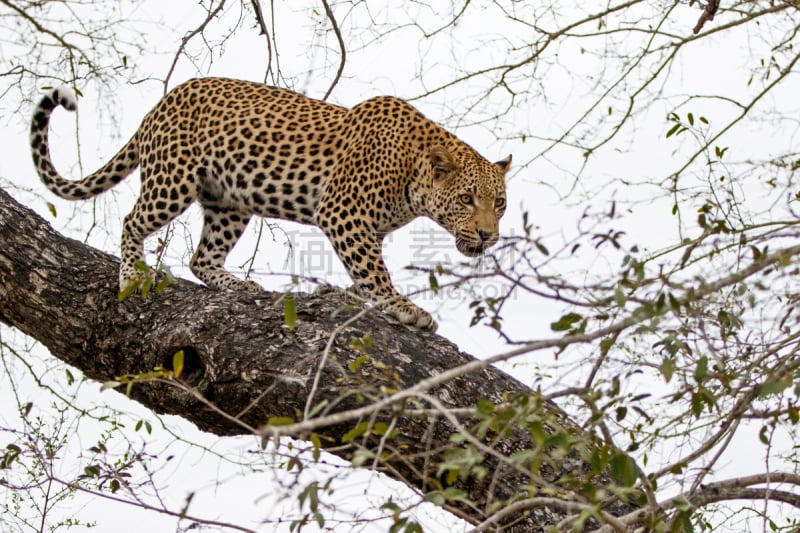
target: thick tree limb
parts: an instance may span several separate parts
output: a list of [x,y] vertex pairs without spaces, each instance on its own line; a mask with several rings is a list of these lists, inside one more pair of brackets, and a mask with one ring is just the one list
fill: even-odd
[[[172,356],[181,349],[186,355],[182,379],[190,388],[181,388],[165,381],[136,384],[131,396],[156,412],[175,414],[214,434],[227,435],[246,433],[246,427],[261,428],[273,415],[296,418],[303,413],[324,352],[325,360],[313,405],[325,402],[317,417],[369,405],[370,400],[386,397],[388,390],[403,390],[428,377],[473,360],[442,337],[389,323],[377,313],[368,313],[340,329],[328,347],[330,337],[349,315],[332,296],[295,295],[299,319],[293,332],[285,324],[280,294],[266,292],[262,295],[214,291],[177,279],[160,294],[117,301],[117,259],[57,234],[45,221],[0,190],[0,319],[41,342],[54,355],[100,382],[172,365]],[[498,434],[490,432],[482,441],[474,437],[457,444],[449,439],[461,427],[473,426],[472,409],[482,397],[498,404],[522,397],[534,405],[535,393],[503,372],[490,368],[451,380],[401,405],[370,414],[366,422],[385,421],[395,432],[391,438],[367,434],[344,444],[341,437],[356,425],[351,421],[314,430],[327,450],[348,460],[359,447],[381,451],[376,467],[425,494],[442,487],[443,479],[436,466],[445,451],[472,444],[482,453],[486,477],[472,476],[452,482],[467,493],[474,505],[450,501],[444,507],[475,524],[486,521],[492,502],[535,496],[537,487],[547,489],[547,497],[568,492],[559,488],[559,477],[580,478],[586,467],[574,453],[537,464],[539,475],[531,480],[527,463],[506,461],[514,451],[537,448],[529,432],[516,425]],[[504,531],[542,531],[564,519],[572,506],[540,505],[503,517]],[[530,412],[540,415],[547,432],[562,428],[582,442],[586,436],[554,404],[542,404]],[[631,508],[618,502],[604,507],[613,516]],[[357,371],[347,367],[349,363],[368,355]],[[573,490],[567,500],[586,504]],[[592,482],[606,483],[605,475]],[[353,342],[369,336],[369,342]]]

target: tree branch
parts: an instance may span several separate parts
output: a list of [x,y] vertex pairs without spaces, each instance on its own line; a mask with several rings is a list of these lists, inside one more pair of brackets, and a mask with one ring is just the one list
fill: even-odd
[[[530,389],[495,368],[486,367],[433,384],[426,390],[413,389],[419,382],[475,360],[441,337],[389,323],[378,313],[370,312],[342,328],[350,313],[332,296],[295,295],[298,319],[293,331],[285,325],[281,295],[268,292],[258,295],[210,290],[183,280],[174,280],[160,294],[117,301],[117,259],[57,234],[44,220],[0,191],[0,319],[44,344],[54,356],[82,370],[90,378],[105,382],[126,375],[142,374],[160,366],[171,369],[174,353],[184,350],[184,367],[179,382],[162,378],[134,384],[130,395],[155,412],[175,414],[214,434],[227,435],[248,433],[247,427],[262,427],[272,417],[296,418],[304,412],[313,380],[329,340],[337,328],[341,328],[327,354],[314,400],[313,417],[323,419],[377,402],[399,390],[415,390],[401,403],[392,403],[361,418],[367,425],[382,422],[393,428],[391,436],[367,430],[358,438],[342,439],[357,424],[352,421],[311,426],[322,447],[350,461],[358,449],[376,452],[373,466],[422,493],[436,492],[451,484],[466,492],[470,504],[446,500],[444,507],[476,525],[491,518],[491,503],[520,501],[541,488],[577,503],[591,503],[574,492],[578,483],[608,484],[607,474],[594,475],[579,456],[582,444],[571,444],[571,453],[554,455],[532,441],[531,431],[520,424],[482,437],[483,446],[477,449],[468,439],[452,440],[453,434],[475,425],[474,408],[482,398],[500,406],[522,397],[548,433],[563,431],[580,443],[592,440],[554,404],[542,400]],[[523,512],[506,514],[500,522],[509,531],[542,531],[563,519],[571,506],[536,505]],[[437,466],[446,453],[470,446],[482,452],[480,464],[485,471],[445,481]],[[613,516],[632,512],[631,507],[618,501],[603,510]],[[515,451],[545,450],[529,461],[511,458]],[[562,488],[561,479],[572,479],[572,485]]]
[[[716,13],[719,6],[719,0],[708,0],[700,17],[696,25],[693,29],[693,34],[698,34],[707,21],[712,21]],[[690,6],[694,4],[694,0],[690,1]]]

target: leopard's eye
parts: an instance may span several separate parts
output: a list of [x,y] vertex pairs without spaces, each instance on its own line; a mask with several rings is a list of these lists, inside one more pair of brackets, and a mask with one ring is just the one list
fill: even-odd
[[469,194],[460,194],[458,198],[460,202],[466,205],[470,205],[473,203],[472,200],[472,196]]
[[499,197],[495,199],[494,204],[495,208],[501,208],[505,207],[506,203],[506,202],[505,198],[501,197]]

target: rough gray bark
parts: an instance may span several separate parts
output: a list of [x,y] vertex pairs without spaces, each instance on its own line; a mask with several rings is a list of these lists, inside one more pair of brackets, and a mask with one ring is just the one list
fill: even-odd
[[[302,413],[327,341],[348,315],[334,297],[296,294],[298,321],[293,332],[286,325],[279,294],[266,292],[262,295],[214,291],[177,279],[160,294],[117,301],[117,259],[55,233],[45,221],[0,190],[0,319],[42,343],[56,357],[76,367],[93,379],[107,381],[121,375],[145,373],[160,365],[170,368],[174,352],[183,349],[187,357],[182,377],[197,392],[228,414],[245,413],[240,420],[256,428],[273,416],[295,417]],[[354,391],[368,401],[385,396],[380,388],[398,390],[410,387],[430,376],[474,360],[442,337],[390,323],[377,313],[369,313],[337,334],[322,375],[316,401],[328,400],[324,415],[363,406]],[[435,489],[440,481],[435,464],[442,451],[457,446],[448,440],[457,429],[442,416],[409,416],[400,405],[374,416],[378,420],[394,423],[397,434],[386,443],[379,469],[424,493]],[[472,477],[455,483],[468,492],[475,505],[448,503],[445,507],[475,524],[486,519],[491,502],[518,494],[521,486],[555,482],[564,472],[580,473],[584,466],[572,456],[542,465],[535,480],[487,455],[483,462],[489,473],[483,480]],[[244,434],[243,426],[210,410],[192,394],[165,383],[145,383],[134,386],[131,396],[156,412],[179,415],[204,430],[221,435]],[[498,403],[518,395],[533,397],[533,391],[499,370],[489,368],[450,380],[427,393],[447,407],[473,408],[481,397]],[[505,531],[543,531],[567,516],[564,508],[540,506],[504,519]],[[378,437],[364,437],[342,445],[342,436],[357,423],[352,421],[317,430],[324,447],[343,458],[351,458],[357,446],[376,446]],[[534,446],[528,432],[517,428],[508,435],[495,435],[486,443],[504,456]],[[371,346],[365,349],[370,359],[354,373],[346,365],[365,353],[353,347],[353,341],[371,335]],[[583,434],[555,405],[545,403],[544,412],[577,435]],[[606,509],[615,515],[626,506],[615,504]],[[417,406],[428,407],[423,400]]]

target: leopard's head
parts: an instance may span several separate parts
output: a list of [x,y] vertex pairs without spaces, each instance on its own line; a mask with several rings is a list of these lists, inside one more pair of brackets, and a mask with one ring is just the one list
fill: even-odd
[[452,151],[436,144],[429,152],[431,179],[428,206],[431,218],[455,237],[457,249],[464,255],[471,257],[480,255],[498,240],[499,221],[505,211],[506,205],[505,175],[511,164],[511,156],[492,164],[467,146]]

